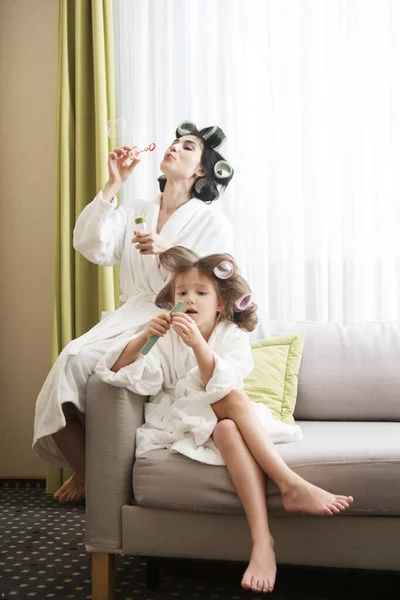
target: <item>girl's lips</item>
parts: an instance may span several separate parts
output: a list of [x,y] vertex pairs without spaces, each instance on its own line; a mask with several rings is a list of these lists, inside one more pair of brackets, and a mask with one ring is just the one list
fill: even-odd
[[175,158],[172,153],[168,152],[164,155],[164,159],[168,160],[169,159],[175,159]]
[[187,309],[185,312],[185,314],[190,314],[188,315],[194,314],[198,314],[197,311],[191,309]]

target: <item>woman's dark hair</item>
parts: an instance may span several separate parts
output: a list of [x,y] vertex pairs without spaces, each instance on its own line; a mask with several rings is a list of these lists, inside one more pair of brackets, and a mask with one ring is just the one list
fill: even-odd
[[[210,203],[218,199],[220,193],[224,191],[231,180],[234,173],[233,169],[216,149],[225,141],[226,137],[222,129],[216,126],[206,128],[198,130],[194,124],[190,122],[184,122],[176,129],[176,138],[178,139],[184,135],[193,135],[199,138],[203,143],[203,147],[201,159],[201,164],[204,170],[204,175],[199,177],[194,183],[191,190],[191,197],[195,197],[207,203]],[[163,193],[167,180],[165,175],[161,175],[158,179],[160,190]],[[225,171],[220,169],[218,163],[227,165],[228,169]]]
[[[182,246],[175,246],[160,254],[159,259],[162,266],[168,271],[172,273],[172,277],[157,296],[155,302],[158,307],[168,310],[172,308],[174,301],[176,276],[195,268],[212,280],[214,284],[218,295],[224,307],[218,319],[233,322],[246,331],[253,331],[258,322],[256,305],[252,304],[243,310],[238,310],[235,303],[246,295],[252,294],[249,286],[244,278],[240,276],[236,262],[230,254],[214,254],[200,258],[195,252]],[[221,279],[215,275],[214,268],[227,261],[232,265],[233,269],[231,276],[226,279]]]

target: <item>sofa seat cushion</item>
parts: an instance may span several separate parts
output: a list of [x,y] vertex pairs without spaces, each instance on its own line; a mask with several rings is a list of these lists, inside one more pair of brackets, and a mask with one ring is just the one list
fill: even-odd
[[[276,446],[282,457],[293,470],[310,482],[334,493],[353,496],[355,500],[351,508],[343,514],[360,515],[400,515],[400,423],[386,422],[345,422],[301,421],[300,425],[304,436],[302,440]],[[146,458],[136,459],[133,471],[134,502],[140,506],[147,507],[215,513],[237,514],[244,512],[225,467],[205,465],[178,454],[170,453],[167,449],[149,452]],[[279,513],[284,513],[278,488],[267,478],[267,499],[269,511]]]

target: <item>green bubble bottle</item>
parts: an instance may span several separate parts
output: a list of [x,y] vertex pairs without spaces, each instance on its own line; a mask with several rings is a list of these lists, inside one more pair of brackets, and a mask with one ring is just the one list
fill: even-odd
[[[135,222],[136,228],[135,226],[135,231],[140,232],[145,232],[147,231],[147,227],[146,222],[144,217],[137,217],[136,219],[135,217]],[[140,248],[139,252],[142,253],[146,250]]]

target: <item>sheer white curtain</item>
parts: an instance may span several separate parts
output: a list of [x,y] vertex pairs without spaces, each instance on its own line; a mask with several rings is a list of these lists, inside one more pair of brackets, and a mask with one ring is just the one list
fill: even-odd
[[217,202],[230,218],[235,230],[235,254],[254,291],[262,319],[362,321],[400,319],[400,1],[387,0],[120,0],[115,3],[118,73],[119,110],[133,125],[132,141],[137,144],[158,143],[158,156],[146,155],[125,190],[123,198],[155,196],[156,180],[163,150],[173,138],[176,124],[183,119],[194,120],[200,127],[218,123],[225,131],[229,139],[222,152],[235,168],[235,176],[225,195]]

